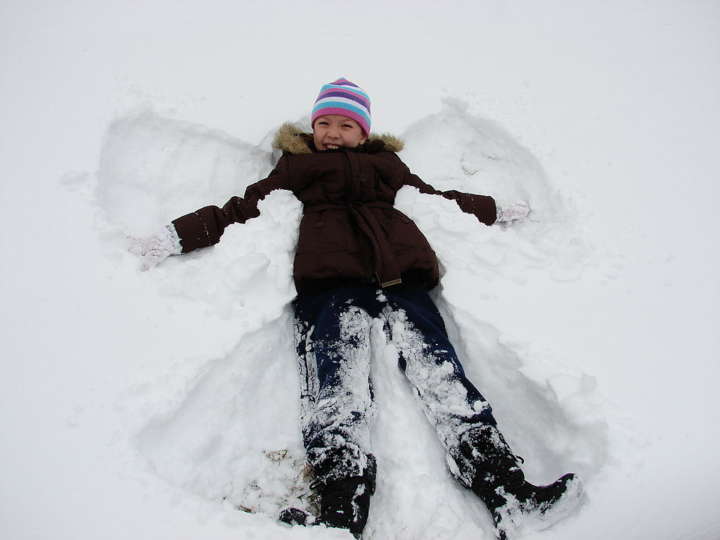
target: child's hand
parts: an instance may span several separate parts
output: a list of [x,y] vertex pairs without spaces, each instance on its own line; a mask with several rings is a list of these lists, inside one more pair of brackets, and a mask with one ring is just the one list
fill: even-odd
[[503,208],[498,207],[497,212],[497,222],[506,223],[523,220],[528,216],[531,210],[527,202],[523,201],[518,201]]
[[128,237],[129,241],[128,251],[140,257],[141,257],[141,270],[146,271],[157,265],[171,255],[181,253],[181,247],[175,230],[170,226],[165,228],[159,233],[146,238]]

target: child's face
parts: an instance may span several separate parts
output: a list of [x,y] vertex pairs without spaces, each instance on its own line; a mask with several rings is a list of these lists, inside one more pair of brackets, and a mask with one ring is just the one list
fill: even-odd
[[324,150],[342,147],[354,148],[365,142],[367,138],[357,122],[347,117],[339,115],[325,115],[317,118],[313,125],[313,133],[314,143],[317,150]]

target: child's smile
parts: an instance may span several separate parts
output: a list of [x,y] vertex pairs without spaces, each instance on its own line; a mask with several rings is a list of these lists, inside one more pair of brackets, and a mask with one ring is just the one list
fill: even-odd
[[313,138],[315,146],[318,151],[336,149],[341,147],[354,148],[363,143],[367,138],[359,124],[355,121],[347,117],[340,115],[325,115],[316,119],[313,125]]

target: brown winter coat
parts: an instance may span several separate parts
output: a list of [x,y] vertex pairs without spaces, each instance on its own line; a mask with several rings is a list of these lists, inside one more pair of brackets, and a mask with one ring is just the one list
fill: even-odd
[[395,153],[402,149],[402,142],[390,136],[372,137],[358,148],[316,151],[311,135],[305,134],[287,123],[278,132],[273,145],[284,152],[270,176],[248,187],[243,198],[233,197],[222,208],[208,206],[173,221],[185,252],[217,243],[226,226],[258,216],[257,203],[273,190],[284,189],[291,190],[304,206],[294,264],[294,278],[298,292],[338,283],[365,282],[387,287],[406,281],[431,288],[437,284],[439,278],[437,256],[412,220],[393,207],[396,192],[405,185],[413,186],[423,193],[436,194],[455,201],[462,211],[473,214],[482,222],[490,226],[496,219],[495,201],[491,197],[450,191],[438,191],[413,174]]

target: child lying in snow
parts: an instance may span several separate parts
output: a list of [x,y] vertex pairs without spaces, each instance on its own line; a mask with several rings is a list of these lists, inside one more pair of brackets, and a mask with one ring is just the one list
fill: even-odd
[[468,379],[448,337],[443,321],[428,293],[439,281],[438,263],[434,252],[413,221],[393,207],[396,192],[405,185],[456,201],[460,209],[488,225],[522,219],[530,212],[527,204],[521,202],[501,210],[491,197],[435,189],[410,172],[397,155],[403,144],[392,136],[370,136],[370,100],[363,90],[344,78],[323,86],[311,112],[312,134],[306,134],[288,124],[280,128],[274,144],[284,152],[269,177],[248,187],[243,198],[233,197],[222,208],[207,206],[173,221],[161,235],[136,241],[131,249],[143,258],[146,269],[172,254],[185,253],[217,243],[226,226],[259,216],[258,202],[275,189],[289,189],[304,203],[293,273],[298,295],[293,302],[301,385],[301,422],[307,458],[315,474],[314,486],[320,494],[320,516],[311,516],[300,509],[285,509],[279,519],[294,524],[320,523],[348,529],[358,537],[365,526],[375,485],[376,467],[369,440],[369,419],[373,404],[370,380],[370,329],[373,318],[381,318],[389,338],[399,350],[399,366],[410,381],[447,454],[450,471],[464,485],[479,496],[491,512],[500,538],[528,514],[547,520],[556,514],[580,500],[581,484],[573,474],[566,474],[548,486],[538,487],[526,482],[518,460],[498,429],[489,404]]

